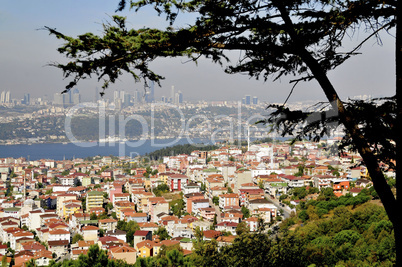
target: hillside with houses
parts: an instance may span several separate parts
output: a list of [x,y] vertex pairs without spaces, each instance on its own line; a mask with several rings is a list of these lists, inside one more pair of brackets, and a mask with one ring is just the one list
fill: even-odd
[[[282,142],[250,144],[246,147],[223,144],[210,151],[196,150],[186,154],[160,157],[157,161],[145,157],[125,158],[107,156],[57,161],[52,159],[30,160],[23,158],[0,158],[0,258],[9,265],[24,266],[29,263],[44,267],[65,260],[77,260],[80,255],[86,255],[92,246],[96,245],[104,251],[109,259],[120,260],[133,265],[141,258],[157,257],[169,250],[176,249],[186,258],[198,253],[197,242],[214,240],[219,250],[236,243],[243,232],[264,234],[269,237],[281,236],[290,229],[304,224],[313,218],[322,219],[333,215],[335,208],[374,202],[381,206],[359,155],[352,152],[332,153],[330,148],[338,140],[332,139],[318,143],[310,142]],[[383,165],[389,184],[395,183],[395,172]],[[333,204],[327,206],[318,203],[323,201]]]

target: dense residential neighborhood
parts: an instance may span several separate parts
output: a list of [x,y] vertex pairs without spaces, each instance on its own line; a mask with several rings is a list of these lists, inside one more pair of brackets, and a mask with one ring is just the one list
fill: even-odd
[[[365,188],[371,188],[372,182],[368,179],[366,169],[358,155],[353,153],[331,154],[329,148],[338,140],[332,139],[318,143],[308,142],[282,142],[251,144],[247,147],[231,146],[224,144],[212,151],[194,151],[188,155],[165,156],[157,161],[145,157],[123,158],[108,156],[56,161],[51,159],[29,160],[22,158],[0,158],[1,191],[0,196],[0,251],[2,259],[16,266],[23,266],[32,259],[37,266],[47,266],[51,260],[77,259],[79,255],[86,254],[91,246],[96,245],[105,250],[110,259],[120,259],[132,265],[139,258],[156,256],[167,247],[181,248],[185,257],[193,252],[193,239],[200,238],[207,240],[215,239],[220,247],[231,244],[244,227],[250,232],[265,231],[275,232],[280,222],[295,212],[300,200],[316,199],[320,191],[330,188],[336,196],[356,195]],[[394,178],[394,170],[386,169],[387,178]]]

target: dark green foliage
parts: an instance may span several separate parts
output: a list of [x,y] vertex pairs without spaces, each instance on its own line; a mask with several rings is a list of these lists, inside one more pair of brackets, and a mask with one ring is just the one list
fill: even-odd
[[135,232],[135,231],[140,230],[140,228],[137,222],[133,221],[125,222],[127,221],[121,221],[119,220],[117,225],[117,229],[121,230],[126,232],[126,240],[129,244],[133,245],[133,236]]
[[183,145],[177,145],[170,147],[163,148],[150,153],[146,154],[146,156],[152,159],[156,160],[164,156],[169,156],[181,154],[191,154],[191,152],[197,150],[208,151],[218,149],[218,146],[212,145],[206,145],[202,144],[198,145],[185,144]]
[[78,242],[79,241],[80,241],[84,240],[83,236],[77,233],[77,234],[74,235],[72,239],[72,243],[74,244]]
[[217,206],[219,206],[219,197],[218,196],[214,196],[212,199],[213,204]]
[[105,250],[101,250],[97,245],[94,245],[89,248],[87,255],[81,254],[77,260],[66,260],[62,262],[57,262],[51,261],[48,267],[60,267],[64,266],[85,267],[124,267],[131,266],[126,263],[120,260],[113,260],[109,259],[107,254]]
[[304,199],[308,194],[308,190],[307,192],[306,187],[296,187],[298,188],[294,188],[292,192],[293,194],[293,199]]
[[185,203],[184,201],[181,197],[180,199],[172,200],[173,201],[169,202],[169,206],[173,214],[180,218],[182,215],[183,209],[184,211]]
[[163,183],[162,183],[157,186],[157,187],[152,190],[155,195],[155,196],[159,197],[163,194],[161,193],[165,193],[169,192],[169,186],[167,184]]
[[243,213],[244,220],[245,219],[250,217],[250,210],[244,206],[242,206],[241,208],[241,212]]
[[[393,237],[393,230],[391,222],[389,221],[383,208],[366,202],[352,210],[342,206],[333,209],[333,215],[323,219],[313,220],[306,220],[305,224],[293,231],[284,231],[282,235],[272,238],[268,235],[261,232],[253,233],[243,231],[237,235],[232,245],[225,246],[218,250],[217,240],[207,241],[202,241],[202,233],[199,229],[195,231],[197,240],[193,242],[194,247],[193,252],[190,256],[184,257],[179,247],[163,248],[159,256],[151,258],[138,258],[135,266],[203,266],[208,267],[215,266],[219,267],[240,266],[308,266],[312,264],[319,266],[333,266],[337,265],[358,266],[392,266],[395,262],[395,241]],[[78,261],[68,261],[68,264],[63,266],[87,266],[91,260],[94,266],[121,266],[103,255],[103,251],[91,247],[92,252],[85,256],[81,255]],[[166,230],[161,228],[155,234],[163,235]],[[284,222],[291,225],[295,223],[288,220]],[[120,221],[118,227],[122,227],[125,223]],[[53,262],[50,266],[62,266]]]
[[161,226],[152,234],[157,235],[158,235],[160,240],[162,240],[160,241],[166,240],[171,238],[168,233],[165,227]]

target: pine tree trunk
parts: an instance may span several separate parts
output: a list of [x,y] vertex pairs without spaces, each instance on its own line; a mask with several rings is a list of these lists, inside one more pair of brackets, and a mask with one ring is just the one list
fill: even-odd
[[402,139],[402,14],[402,1],[397,1],[397,11],[396,40],[395,53],[396,75],[396,96],[397,112],[396,135],[396,181],[396,209],[400,210],[397,214],[396,223],[394,223],[394,233],[396,245],[396,258],[397,256],[396,266],[402,266],[402,217],[401,203],[402,199],[402,153],[401,149],[402,145],[401,143]]

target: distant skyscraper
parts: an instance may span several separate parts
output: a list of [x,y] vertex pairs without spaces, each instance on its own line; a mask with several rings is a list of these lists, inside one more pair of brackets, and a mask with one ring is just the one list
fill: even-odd
[[0,103],[5,103],[5,93],[6,95],[5,91],[2,91],[0,97]]
[[167,103],[168,101],[168,100],[164,95],[163,97],[162,95],[161,100],[163,103]]
[[24,94],[24,104],[29,105],[30,103],[30,94],[28,93],[26,94]]
[[141,93],[137,90],[136,89],[134,96],[134,102],[137,104],[142,102],[142,100]]
[[145,101],[146,103],[150,103],[154,102],[154,83],[155,82],[151,81],[148,89],[147,90],[146,94],[145,95]]
[[257,105],[258,103],[258,98],[259,97],[255,96],[253,98],[253,105]]
[[76,88],[73,92],[73,104],[79,104],[81,101],[81,96],[78,89]]
[[173,85],[171,88],[170,102],[173,103],[174,103],[175,97],[175,89]]
[[5,103],[11,103],[11,95],[10,91],[7,91],[5,95]]
[[55,93],[54,96],[54,104],[57,105],[64,105],[65,94],[57,93]]
[[64,102],[67,104],[71,104],[73,103],[72,90],[73,89],[70,89],[67,94],[67,99],[65,98],[66,101]]
[[245,95],[245,103],[246,105],[250,105],[251,103],[251,96],[249,95]]
[[118,91],[114,91],[114,100],[113,98],[114,102],[117,102],[120,97],[120,92]]
[[126,93],[124,96],[123,106],[126,107],[131,106],[131,95]]
[[123,102],[124,101],[125,95],[125,91],[120,91],[120,98]]
[[100,97],[98,87],[95,88],[94,102],[97,102],[99,99],[99,95]]
[[181,91],[178,91],[175,95],[175,99],[174,103],[176,104],[180,104],[183,103],[183,95]]

